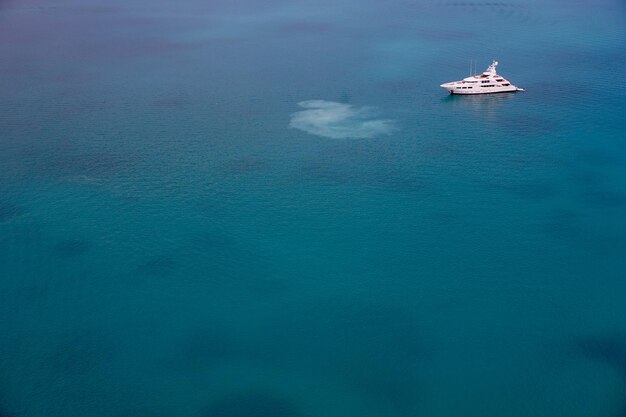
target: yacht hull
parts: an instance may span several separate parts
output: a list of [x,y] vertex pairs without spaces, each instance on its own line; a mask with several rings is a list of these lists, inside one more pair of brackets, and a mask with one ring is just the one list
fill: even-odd
[[502,76],[497,74],[496,69],[498,62],[494,60],[487,70],[480,74],[471,75],[461,80],[446,83],[439,85],[453,95],[476,95],[515,92],[525,90],[514,85]]
[[513,89],[511,90],[503,90],[493,91],[485,92],[487,91],[475,92],[458,92],[453,90],[449,90],[450,95],[476,95],[491,94],[508,93],[512,93],[520,91],[525,91],[521,89]]
[[470,95],[489,94],[502,93],[522,91],[524,90],[512,85],[510,86],[494,87],[480,88],[480,86],[476,86],[475,88],[459,89],[457,84],[450,86],[442,85],[441,87],[447,90],[450,94],[457,95]]

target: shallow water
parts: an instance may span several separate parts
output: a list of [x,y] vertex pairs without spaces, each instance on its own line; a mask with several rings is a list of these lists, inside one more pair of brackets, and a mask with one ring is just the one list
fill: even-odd
[[[407,2],[305,1],[120,2],[30,0],[0,2],[0,360],[0,416],[256,417],[357,416],[622,416],[626,411],[626,161],[624,105],[625,7],[622,1]],[[471,97],[446,96],[439,84],[465,76],[473,59],[481,71],[494,57],[500,61],[499,72],[528,91],[518,94]]]

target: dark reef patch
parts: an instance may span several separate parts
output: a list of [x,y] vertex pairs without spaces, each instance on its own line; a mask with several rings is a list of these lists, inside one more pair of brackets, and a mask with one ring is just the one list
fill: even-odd
[[398,171],[394,172],[386,172],[378,171],[369,175],[364,178],[363,184],[372,187],[388,191],[404,193],[402,192],[414,192],[423,190],[424,186],[424,182],[407,172],[402,172]]
[[495,187],[509,192],[526,200],[536,201],[549,199],[555,197],[558,193],[557,188],[546,182],[534,181],[522,181],[524,182],[515,181],[505,184],[497,184]]
[[483,15],[487,13],[498,16],[500,18],[509,19],[521,22],[528,22],[533,16],[530,9],[517,3],[507,2],[493,2],[455,1],[453,2],[447,2],[443,4],[443,6],[464,9],[463,12],[479,13]]
[[542,200],[554,197],[558,194],[556,187],[546,183],[536,182],[527,182],[525,183],[517,184],[515,188],[514,193],[524,198],[532,200]]
[[342,369],[342,373],[347,377],[351,385],[360,393],[362,397],[381,405],[387,410],[391,409],[397,411],[401,415],[415,415],[418,405],[417,399],[419,394],[419,385],[414,375],[412,368],[402,369],[380,366],[380,363],[365,363],[361,366],[357,365],[347,369]]
[[25,163],[24,169],[27,169],[30,175],[42,176],[46,178],[55,177],[91,176],[110,177],[129,170],[134,166],[136,159],[133,155],[114,152],[99,151],[83,153],[76,149],[69,143],[57,144],[62,149],[52,152],[48,149],[40,148],[30,148],[22,151],[20,157]]
[[580,153],[579,159],[590,164],[591,165],[603,167],[610,166],[614,166],[618,167],[626,164],[626,160],[618,155],[594,149],[590,149],[584,151]]
[[78,256],[84,254],[90,250],[92,246],[91,242],[87,240],[78,238],[73,238],[60,241],[55,246],[55,252],[59,255],[65,257],[71,257]]
[[370,187],[387,191],[404,192],[412,192],[421,191],[424,186],[422,179],[416,178],[414,174],[397,169],[391,168],[387,170],[379,169],[368,169],[361,167],[336,164],[331,164],[319,162],[310,162],[305,164],[295,173],[294,177],[310,181],[331,185],[349,185]]
[[92,372],[96,369],[102,369],[106,368],[108,364],[116,358],[116,350],[109,340],[103,337],[101,333],[95,329],[84,329],[65,335],[57,342],[51,344],[52,348],[52,352],[48,362],[49,366],[55,371],[65,375],[69,374],[73,375],[88,374]]
[[601,172],[596,171],[592,171],[584,169],[574,169],[571,173],[569,178],[580,188],[584,190],[588,190],[597,189],[601,188],[605,186],[607,182],[607,175]]
[[162,254],[160,255],[153,255],[145,262],[140,266],[140,271],[148,275],[159,276],[166,276],[171,274],[178,266],[178,262],[175,257],[170,255]]
[[267,166],[267,162],[257,157],[250,156],[250,157],[235,159],[229,161],[223,164],[222,167],[223,171],[228,174],[243,175],[255,173],[261,170]]
[[516,135],[525,136],[538,136],[556,133],[560,128],[559,123],[553,119],[536,115],[520,115],[516,117],[511,117],[499,120],[497,126],[504,132],[510,133],[514,131]]
[[156,107],[171,109],[183,107],[191,103],[190,99],[184,95],[170,95],[166,96],[160,97],[153,101],[153,105]]
[[363,187],[370,187],[386,191],[407,192],[419,192],[423,190],[425,185],[423,173],[414,163],[408,164],[403,163],[407,160],[407,150],[396,144],[390,144],[386,142],[362,140],[364,141],[334,141],[325,143],[324,147],[311,152],[292,168],[287,169],[284,173],[290,182],[314,182],[329,185],[343,185]]
[[192,238],[191,242],[194,246],[194,250],[201,252],[201,262],[207,270],[207,276],[217,288],[237,288],[251,291],[265,295],[273,295],[286,289],[289,284],[274,277],[273,265],[269,257],[264,256],[258,249],[246,242],[242,242],[235,239],[227,233],[217,231],[201,233]]
[[459,2],[452,2],[446,3],[447,6],[460,7],[515,7],[516,5],[515,3],[501,2],[480,2],[464,1]]
[[[587,358],[604,363],[616,369],[626,383],[626,334],[619,334],[617,335],[612,335],[589,337],[583,338],[578,341],[578,349]],[[626,392],[625,390],[622,403],[612,416],[616,417],[626,417]]]
[[426,40],[441,41],[454,41],[471,39],[477,37],[479,33],[468,31],[442,30],[440,29],[427,29],[417,29],[413,32],[419,37]]
[[584,234],[579,225],[580,218],[580,214],[570,209],[554,209],[548,215],[546,221],[542,226],[542,230],[551,237],[568,240],[581,238]]
[[[418,85],[415,80],[407,79],[401,79],[397,80],[382,80],[378,82],[381,87],[390,92],[399,95],[411,95],[418,94],[420,90]],[[344,103],[351,103],[351,96],[345,93],[340,96],[338,101]]]
[[592,206],[604,208],[621,208],[626,207],[626,194],[607,190],[595,190],[593,191],[588,191],[582,194],[582,201],[587,204]]
[[340,335],[351,335],[350,340],[357,345],[359,349],[364,349],[362,357],[369,357],[375,361],[386,359],[387,363],[397,364],[403,367],[426,355],[420,336],[420,332],[414,319],[409,313],[391,307],[374,305],[370,306],[344,306],[346,310],[340,311],[332,318],[338,338],[341,339]]
[[538,81],[529,81],[524,83],[521,87],[525,87],[529,91],[533,91],[532,95],[523,95],[524,100],[545,104],[549,103],[554,105],[567,103],[572,104],[577,103],[592,95],[592,92],[586,83],[577,82],[569,83],[566,85],[558,83]]
[[182,343],[179,348],[174,353],[174,358],[171,364],[177,368],[189,369],[203,372],[211,367],[221,365],[226,361],[241,357],[245,350],[246,344],[240,342],[229,332],[222,329],[218,326],[212,326],[199,328],[192,332]]
[[411,312],[386,305],[365,305],[339,302],[331,307],[327,304],[324,309],[317,305],[303,309],[296,307],[294,311],[284,310],[285,322],[268,330],[266,335],[273,344],[280,340],[282,351],[302,352],[313,348],[312,355],[319,356],[336,372],[337,367],[356,369],[365,365],[374,366],[378,363],[385,363],[388,369],[395,371],[415,370],[420,364],[431,356],[431,351],[424,345],[422,335],[415,316]]
[[540,226],[540,230],[549,238],[556,239],[568,244],[572,244],[572,248],[583,248],[587,254],[592,254],[595,256],[620,255],[626,244],[626,230],[608,227],[600,228],[587,224],[590,218],[570,209],[555,209],[547,215],[544,222]]
[[216,331],[214,329],[208,332],[199,332],[194,334],[189,343],[186,356],[194,358],[199,358],[222,359],[232,356],[238,350],[235,349],[231,339],[228,335],[222,332]]
[[205,417],[296,417],[300,415],[296,406],[285,400],[265,391],[260,390],[228,395],[214,402],[205,413]]
[[5,201],[0,201],[0,223],[8,222],[18,217],[24,213],[24,209],[20,206],[11,202]]
[[142,39],[138,37],[128,38],[128,42],[100,42],[96,44],[80,44],[76,46],[76,49],[84,59],[93,62],[136,59],[142,56],[147,56],[172,55],[178,52],[183,52],[200,48],[204,45],[200,42],[194,43],[190,43],[171,41],[164,39]]
[[117,154],[101,153],[88,154],[54,158],[45,163],[49,170],[53,170],[61,174],[78,175],[99,175],[115,173],[129,166],[132,160],[127,156]]
[[228,250],[232,248],[236,245],[236,240],[229,236],[228,234],[220,232],[204,232],[194,236],[193,241],[194,244],[204,249],[217,250]]
[[[40,245],[44,240],[43,234],[39,225],[33,224],[18,224],[6,233],[0,233],[0,243],[10,245],[14,247],[26,248],[32,245]],[[0,251],[0,256],[2,256],[2,251]]]
[[228,232],[219,230],[204,230],[192,236],[191,239],[192,244],[202,250],[221,251],[228,251],[236,247],[238,244],[237,240]]
[[[296,343],[313,346],[316,351],[312,355],[320,356],[320,361],[328,366],[328,372],[339,376],[360,395],[386,407],[390,405],[402,415],[412,415],[418,405],[419,379],[420,369],[431,357],[432,353],[426,346],[415,315],[408,311],[387,305],[339,303],[332,308],[320,309],[311,312],[311,322],[303,322],[301,317],[293,325],[307,328],[305,332],[296,329],[292,333],[300,335]],[[306,349],[306,347],[298,347],[296,352]]]
[[577,343],[580,350],[585,356],[595,360],[601,361],[616,367],[626,378],[626,335],[612,335],[614,336],[591,337],[582,339]]
[[279,27],[279,31],[285,33],[289,34],[306,33],[313,33],[317,34],[330,31],[330,30],[334,29],[334,25],[328,23],[320,22],[300,22],[296,23],[292,23],[283,25]]

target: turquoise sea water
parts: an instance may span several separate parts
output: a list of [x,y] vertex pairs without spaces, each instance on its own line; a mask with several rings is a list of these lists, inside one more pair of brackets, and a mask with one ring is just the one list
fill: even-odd
[[[278,417],[421,416],[620,417],[626,414],[626,142],[625,127],[626,5],[622,0],[469,2],[463,1],[185,1],[0,1],[0,417]],[[499,73],[528,90],[524,93],[470,97],[447,96],[439,84],[467,76],[470,59],[483,71],[493,58],[500,60]]]

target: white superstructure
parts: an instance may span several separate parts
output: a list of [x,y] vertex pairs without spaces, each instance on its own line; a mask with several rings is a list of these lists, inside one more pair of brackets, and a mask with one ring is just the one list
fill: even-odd
[[439,85],[451,93],[449,94],[460,94],[464,95],[498,93],[505,92],[525,91],[519,88],[512,84],[506,79],[496,73],[496,69],[498,62],[494,60],[487,70],[481,74],[472,75],[459,81],[450,82]]

